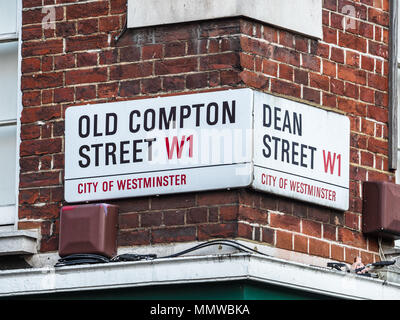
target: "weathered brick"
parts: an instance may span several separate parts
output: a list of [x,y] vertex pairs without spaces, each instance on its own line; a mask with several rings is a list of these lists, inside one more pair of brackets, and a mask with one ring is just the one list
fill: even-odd
[[137,245],[146,245],[150,244],[150,231],[148,230],[133,230],[129,231],[119,231],[118,236],[118,245],[120,246]]
[[132,81],[125,81],[120,83],[120,88],[118,94],[118,96],[123,97],[133,97],[140,93],[140,81],[138,80],[134,80]]
[[110,79],[112,80],[135,79],[135,78],[146,77],[152,75],[153,69],[153,64],[151,63],[131,63],[133,64],[129,64],[114,66],[110,68]]
[[298,52],[282,47],[274,47],[273,53],[273,57],[275,60],[295,66],[300,66],[300,55]]
[[331,245],[331,257],[333,260],[340,261],[344,261],[344,248],[338,245],[332,244]]
[[40,7],[42,4],[42,0],[23,0],[23,8],[25,8]]
[[329,248],[330,246],[328,242],[327,242],[312,238],[309,238],[309,254],[323,257],[329,258]]
[[[242,82],[251,87],[252,87],[263,90],[267,88],[269,85],[269,78],[262,75],[251,72],[244,70],[239,75],[240,78]],[[281,87],[277,86],[277,90],[281,90]]]
[[87,35],[97,33],[99,30],[99,20],[97,19],[86,19],[82,20],[79,20],[76,22],[78,31],[78,35]]
[[21,140],[29,140],[36,139],[40,137],[40,127],[37,125],[25,125],[21,126]]
[[56,40],[37,41],[25,42],[23,47],[22,50],[22,56],[24,57],[37,56],[43,56],[51,54],[58,54],[63,52],[63,40],[61,39],[54,39]]
[[141,80],[142,88],[141,92],[144,94],[149,94],[156,93],[160,91],[162,86],[160,78],[148,78],[150,79],[145,79]]
[[302,225],[301,223],[302,229],[302,233],[306,234],[307,235],[319,238],[321,238],[322,234],[322,227],[321,223],[309,220],[302,220]]
[[242,206],[239,206],[238,215],[238,219],[252,222],[256,222],[264,224],[267,224],[267,212],[258,208],[254,208],[240,205]]
[[338,240],[343,243],[360,248],[366,249],[367,247],[367,242],[359,232],[356,232],[346,228],[339,228],[338,233]]
[[26,140],[21,142],[20,148],[20,152],[21,156],[39,155],[55,153],[61,152],[62,146],[62,141],[59,137],[54,139],[33,140]]
[[237,219],[238,215],[238,206],[224,206],[219,208],[220,216],[221,221],[233,221]]
[[110,16],[106,17],[101,17],[99,20],[99,30],[100,32],[104,32],[117,31],[120,27],[120,20],[119,16]]
[[300,97],[301,91],[301,87],[296,84],[290,83],[292,82],[287,82],[276,79],[272,79],[271,82],[271,90],[274,92],[287,95],[290,96],[296,97]]
[[207,86],[208,80],[208,74],[206,73],[199,73],[195,74],[191,74],[186,76],[186,85],[187,89],[203,88]]
[[156,61],[155,66],[155,74],[157,75],[176,74],[189,72],[193,71],[197,71],[198,65],[197,58],[193,58],[191,57],[189,58],[183,58],[167,60],[160,61]]
[[23,73],[27,73],[36,72],[40,71],[41,67],[41,59],[37,57],[35,58],[27,58],[22,60],[21,67]]
[[175,194],[177,195],[167,196],[162,196],[154,198],[151,199],[151,209],[161,210],[165,209],[186,208],[193,207],[195,204],[195,194]]
[[72,54],[65,54],[67,55],[58,56],[54,57],[54,66],[56,70],[61,69],[66,69],[75,67],[75,56]]
[[79,84],[90,83],[104,82],[107,80],[108,76],[107,69],[105,68],[90,68],[92,69],[73,70],[67,71],[65,74],[65,81],[67,85]]
[[142,58],[143,60],[158,59],[162,57],[163,53],[163,45],[161,44],[155,44],[153,45],[146,45],[141,47],[142,53]]
[[80,36],[70,37],[66,39],[66,52],[82,51],[99,49],[103,49],[108,47],[108,39],[107,35],[103,34],[95,34],[97,35]]
[[85,3],[81,4],[77,4],[71,5],[66,7],[66,18],[69,20],[92,17],[104,16],[108,14],[109,8],[109,1],[97,1],[95,2]]
[[118,96],[118,83],[101,83],[103,84],[98,84],[97,93],[97,97],[100,98],[114,98]]
[[309,88],[305,87],[304,89],[303,87],[303,99],[319,104],[321,103],[321,96],[320,91]]
[[294,249],[293,248],[293,234],[290,232],[283,231],[279,230],[276,230],[276,247],[283,249],[290,250]]
[[76,88],[76,100],[88,100],[95,99],[96,97],[96,86],[94,85],[89,85],[87,86],[80,86]]
[[262,229],[262,242],[265,242],[272,245],[274,244],[275,231],[273,229],[264,227]]
[[242,223],[238,223],[238,227],[237,236],[243,238],[253,240],[253,227],[247,224]]
[[128,47],[125,47],[120,49],[120,61],[123,62],[135,62],[140,60],[140,56],[141,48],[136,46],[132,46]]
[[175,227],[173,228],[167,228],[151,230],[151,243],[164,243],[177,242],[194,241],[196,238],[196,227]]
[[146,213],[142,213],[141,216],[141,227],[156,227],[161,225],[162,223],[162,216],[163,218],[162,212],[150,212]]
[[21,123],[30,123],[38,121],[45,121],[60,117],[61,116],[61,112],[60,107],[35,107],[33,108],[24,108],[22,111]]
[[74,88],[67,88],[63,87],[65,88],[58,88],[54,90],[54,102],[59,103],[66,102],[70,102],[74,101]]
[[237,223],[226,223],[222,224],[212,224],[200,225],[198,228],[198,240],[207,240],[211,238],[232,238],[237,236]]
[[295,234],[294,237],[294,245],[293,250],[298,252],[307,253],[308,253],[308,237],[303,236]]
[[269,213],[270,219],[270,226],[274,228],[286,229],[291,231],[300,232],[300,220],[298,217],[287,215]]
[[31,188],[45,186],[49,186],[56,185],[60,184],[60,173],[56,171],[50,171],[48,172],[39,172],[23,174],[20,175],[20,187],[25,188]]
[[186,223],[189,224],[194,224],[203,223],[207,222],[208,218],[207,219],[208,213],[208,209],[205,207],[202,207],[198,208],[194,208],[188,209],[186,220]]
[[352,49],[361,52],[366,53],[367,51],[367,40],[363,38],[355,36],[351,34],[340,32],[339,33],[339,39],[338,44],[343,47]]
[[96,66],[97,64],[98,59],[98,55],[97,53],[93,53],[85,52],[83,53],[79,53],[76,55],[77,67],[81,67]]
[[170,210],[164,212],[164,224],[167,226],[180,225],[184,225],[185,223],[185,210],[174,210],[170,211]]

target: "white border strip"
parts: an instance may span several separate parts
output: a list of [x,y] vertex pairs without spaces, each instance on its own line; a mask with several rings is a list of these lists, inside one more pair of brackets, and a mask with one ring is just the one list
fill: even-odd
[[273,25],[315,38],[322,39],[322,0],[303,0],[299,1],[287,0],[225,0],[221,5],[221,1],[209,0],[128,0],[128,28],[135,28],[203,20],[243,16]]
[[400,299],[400,285],[387,283],[383,281],[337,271],[332,271],[325,268],[314,267],[265,256],[245,254],[197,256],[134,262],[125,262],[75,266],[57,268],[53,267],[12,271],[0,271],[0,296],[15,296],[20,295],[78,291],[85,290],[112,289],[160,285],[200,283],[220,281],[245,280],[247,279],[329,296],[348,299],[363,299],[386,300]]

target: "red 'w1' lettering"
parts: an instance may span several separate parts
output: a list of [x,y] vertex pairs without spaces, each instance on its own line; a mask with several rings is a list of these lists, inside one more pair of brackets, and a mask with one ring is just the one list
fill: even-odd
[[189,157],[193,157],[193,135],[190,135],[185,141],[185,136],[182,136],[180,143],[178,143],[178,137],[176,136],[173,137],[171,145],[168,137],[165,138],[167,154],[169,160],[173,158],[174,151],[176,148],[177,159],[181,159],[182,155],[183,148],[186,141],[189,141]]
[[339,154],[333,153],[333,157],[330,151],[327,152],[327,155],[325,150],[323,150],[324,165],[324,169],[327,174],[328,170],[330,171],[330,174],[333,174],[335,169],[335,164],[337,158],[338,161],[338,176],[341,176],[341,155]]

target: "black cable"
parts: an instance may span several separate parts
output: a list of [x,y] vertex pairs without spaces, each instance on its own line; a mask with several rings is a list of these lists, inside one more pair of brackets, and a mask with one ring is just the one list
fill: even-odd
[[382,261],[376,262],[371,264],[371,266],[378,267],[382,267],[391,265],[395,264],[395,261],[393,260],[391,261]]
[[127,253],[129,254],[122,254],[114,257],[109,261],[112,262],[131,261],[150,260],[156,259],[158,257],[154,254],[149,254],[143,255],[135,254],[131,254]]
[[92,263],[124,262],[129,261],[151,260],[158,259],[162,259],[178,257],[191,252],[207,247],[215,245],[223,245],[231,247],[236,249],[242,252],[253,253],[262,254],[260,255],[269,256],[265,254],[235,241],[229,240],[221,239],[219,240],[213,240],[205,242],[190,248],[174,254],[162,257],[158,257],[154,254],[130,254],[130,253],[118,255],[110,259],[102,256],[91,254],[77,254],[68,256],[60,259],[55,267],[67,266],[72,265]]
[[110,261],[113,262],[128,261],[132,261],[149,260],[171,258],[178,257],[191,252],[210,246],[215,245],[223,245],[232,247],[242,252],[252,253],[252,252],[266,256],[269,256],[265,254],[234,241],[221,239],[222,240],[213,240],[197,245],[193,247],[171,255],[160,257],[158,257],[154,254],[147,254],[143,255],[133,254],[124,254],[113,257]]
[[178,257],[187,253],[188,253],[204,248],[209,246],[216,245],[220,244],[228,246],[233,247],[241,251],[246,251],[241,248],[231,244],[219,242],[214,242],[216,243],[208,244],[210,243],[198,245],[196,246],[185,250],[168,256],[160,257],[160,259],[169,258]]
[[75,265],[84,264],[88,264],[107,263],[111,260],[104,256],[96,254],[72,254],[61,258],[60,258],[54,267],[59,267]]
[[341,268],[347,266],[343,263],[329,262],[328,264],[327,262],[327,267],[329,267],[335,269],[339,271],[343,271],[342,270]]
[[244,248],[250,251],[267,256],[269,255],[264,254],[246,246],[234,241],[228,240],[212,240],[207,242],[188,249],[182,251],[168,256],[160,257],[160,259],[163,258],[168,258],[177,257],[190,252],[201,249],[202,248],[214,245],[219,245],[217,244],[233,247],[243,252],[247,252],[242,248]]

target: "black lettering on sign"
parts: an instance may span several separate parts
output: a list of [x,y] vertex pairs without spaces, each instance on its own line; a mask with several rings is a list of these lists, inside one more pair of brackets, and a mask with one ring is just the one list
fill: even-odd
[[96,115],[98,114],[94,115],[94,131],[93,135],[96,137],[104,135],[100,132],[98,132],[98,115]]
[[148,143],[148,161],[152,161],[152,145],[154,141],[155,143],[156,139],[157,138],[151,138],[143,140]]
[[115,153],[117,148],[115,143],[106,143],[105,146],[105,158],[106,156],[105,164],[108,165],[110,164],[110,158],[113,165],[114,165],[118,162],[116,162],[116,157]]
[[[106,127],[105,134],[108,135],[114,135],[117,131],[118,126],[117,115],[114,113],[107,113],[106,116]],[[111,120],[112,122],[112,129],[111,126]],[[112,117],[112,121],[111,119]]]
[[89,116],[85,115],[79,118],[78,125],[78,131],[79,135],[81,138],[85,138],[89,136],[90,134],[90,120]]
[[271,143],[271,137],[268,134],[264,135],[263,141],[264,145],[267,149],[268,150],[267,153],[265,149],[263,149],[263,154],[265,158],[269,158],[271,155],[271,149],[268,143],[267,142],[268,139],[269,143]]
[[144,113],[144,127],[145,131],[150,131],[154,129],[155,127],[155,121],[156,115],[155,110],[151,109],[147,109]]
[[125,159],[124,155],[128,154],[129,152],[129,150],[126,150],[125,147],[127,145],[131,142],[127,141],[121,141],[120,144],[120,163],[123,164],[130,163],[129,159]]
[[140,117],[141,116],[140,111],[136,110],[134,110],[130,113],[129,120],[129,128],[130,132],[135,133],[136,133],[140,130],[140,126],[137,124],[136,124],[135,128],[133,123],[134,121],[134,116]]
[[204,104],[196,104],[191,107],[195,109],[196,109],[196,125],[197,127],[200,126],[200,108],[204,107],[206,105]]
[[314,155],[317,148],[303,144],[301,144],[295,141],[289,141],[278,137],[265,134],[263,138],[263,144],[265,148],[262,149],[263,156],[266,158],[271,158],[272,156],[274,160],[276,160],[294,165],[314,169]]
[[184,126],[184,119],[186,119],[190,117],[191,113],[191,107],[187,105],[185,105],[180,107],[180,128],[183,128]]
[[144,141],[142,140],[134,140],[133,143],[133,162],[141,162],[144,160],[138,158],[137,154],[143,152],[141,151],[143,150],[138,148],[138,144],[142,143]]
[[263,126],[268,128],[273,127],[274,130],[291,133],[290,134],[302,136],[302,114],[298,114],[297,112],[291,112],[287,110],[282,111],[282,109],[278,107],[273,107],[272,109],[269,105],[265,104],[263,106]]
[[172,122],[172,128],[175,129],[176,127],[176,107],[174,106],[170,108],[168,119],[167,118],[166,112],[165,108],[160,108],[159,128],[159,130],[162,130],[164,128],[168,130],[168,128],[169,130]]
[[[207,124],[211,125],[215,125],[218,121],[218,111],[219,107],[217,103],[213,102],[212,101],[209,105],[208,103],[206,117]],[[212,119],[214,120],[211,120]]]
[[79,150],[79,155],[87,161],[85,162],[84,163],[81,159],[79,162],[79,166],[82,168],[87,168],[90,164],[90,158],[86,153],[85,155],[84,150],[88,151],[86,152],[90,151],[90,147],[86,145],[82,145]]
[[224,101],[223,104],[223,118],[222,120],[223,124],[226,124],[227,116],[228,116],[230,124],[231,123],[235,123],[236,115],[236,102],[234,99],[232,102],[232,107],[231,109],[227,101]]
[[99,149],[103,147],[103,144],[94,144],[90,146],[92,147],[90,148],[94,148],[95,150],[95,165],[96,167],[99,166]]

